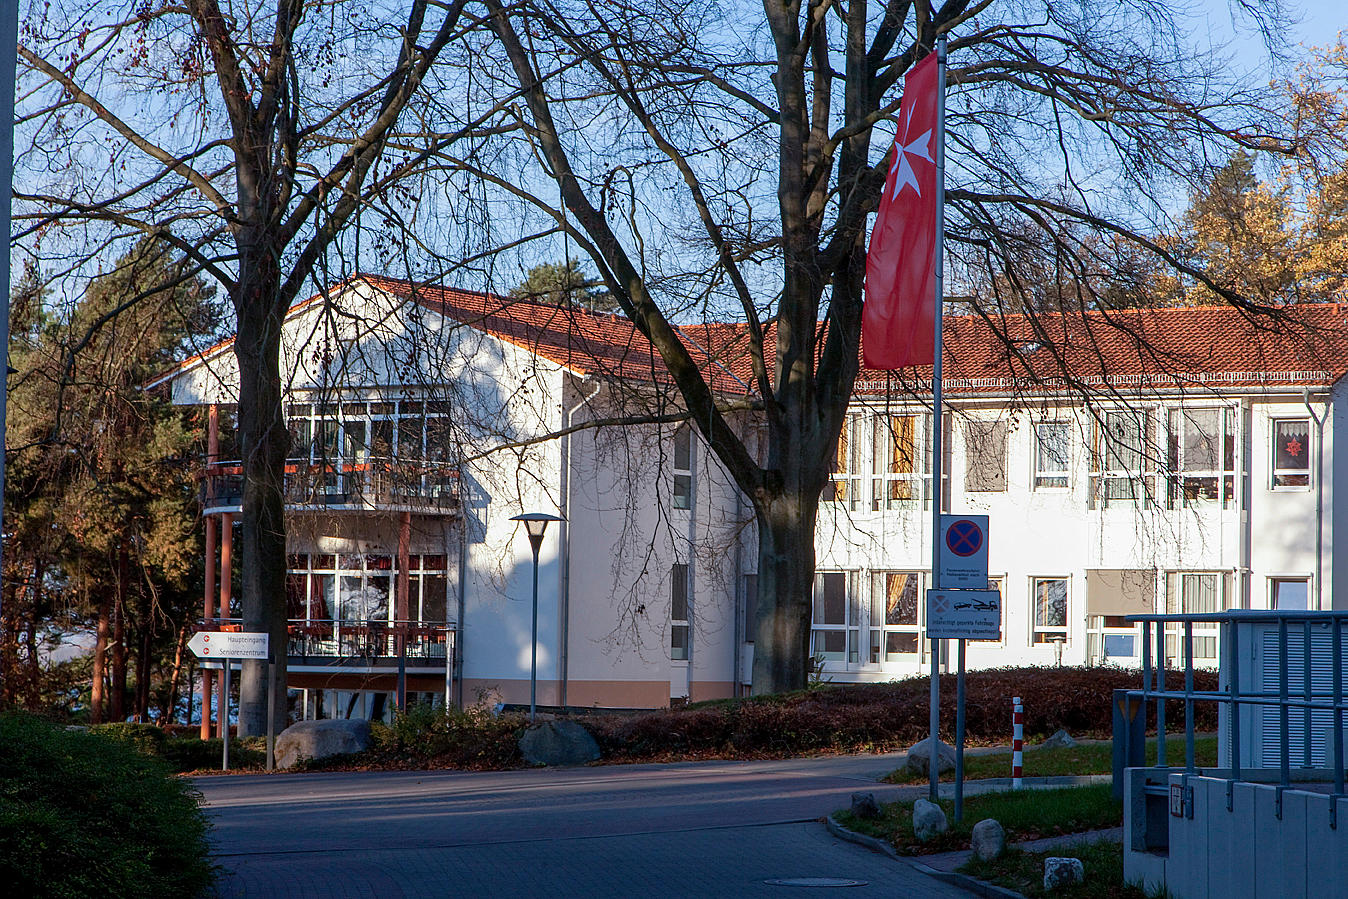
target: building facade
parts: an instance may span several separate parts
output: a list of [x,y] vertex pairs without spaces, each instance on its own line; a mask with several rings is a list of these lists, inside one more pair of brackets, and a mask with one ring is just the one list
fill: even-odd
[[[291,551],[289,681],[304,716],[382,715],[396,696],[455,703],[527,702],[530,688],[532,555],[512,516],[541,510],[564,518],[545,535],[539,559],[538,700],[543,705],[641,708],[746,693],[752,666],[757,553],[751,509],[680,411],[649,344],[622,318],[364,276],[293,308],[286,323],[287,406],[294,446],[287,468],[287,527]],[[989,578],[1002,595],[1002,639],[969,644],[969,665],[1139,663],[1141,634],[1123,619],[1131,612],[1333,607],[1348,561],[1335,565],[1334,533],[1348,503],[1335,504],[1336,440],[1347,428],[1348,313],[1326,305],[1301,307],[1276,329],[1221,307],[1063,317],[1051,340],[1043,321],[1009,317],[994,328],[972,317],[947,317],[943,481],[931,483],[930,373],[861,373],[818,524],[812,647],[822,677],[836,681],[880,681],[925,672],[931,660],[921,601],[930,580],[931,503],[938,488],[948,512],[989,515]],[[228,428],[237,375],[228,343],[198,355],[164,377],[175,402],[207,406],[219,425],[203,483],[203,508],[209,540],[206,617],[229,627],[232,520],[240,488]],[[683,328],[683,337],[715,389],[729,399],[753,396],[736,327]],[[1215,663],[1216,633],[1195,640],[1195,663]],[[1163,652],[1179,663],[1180,643],[1168,635]]]

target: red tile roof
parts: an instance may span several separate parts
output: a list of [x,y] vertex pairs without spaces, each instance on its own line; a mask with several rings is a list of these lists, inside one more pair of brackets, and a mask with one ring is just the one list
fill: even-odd
[[[1348,307],[1331,304],[1310,304],[1283,309],[1277,317],[1249,316],[1234,307],[1186,307],[1073,314],[1009,315],[988,319],[967,315],[945,316],[943,380],[947,393],[1001,393],[1062,388],[1127,390],[1209,385],[1245,386],[1330,384],[1348,372]],[[647,382],[665,381],[669,378],[650,342],[622,315],[600,313],[364,274],[351,280],[417,303],[462,324],[493,335],[576,372]],[[728,395],[754,392],[745,326],[733,322],[678,326],[679,333],[716,390]],[[929,367],[891,373],[862,369],[856,393],[929,389]],[[177,371],[229,347],[227,342],[184,362]],[[292,314],[321,298],[316,296],[292,307]]]

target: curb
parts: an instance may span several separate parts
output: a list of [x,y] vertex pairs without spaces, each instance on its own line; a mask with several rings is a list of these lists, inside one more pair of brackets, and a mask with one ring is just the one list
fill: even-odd
[[880,853],[916,869],[922,873],[986,899],[1027,899],[1023,894],[963,874],[938,870],[906,856],[898,854],[891,845],[880,839],[852,831],[839,823],[832,814],[825,819],[827,830],[837,837]]

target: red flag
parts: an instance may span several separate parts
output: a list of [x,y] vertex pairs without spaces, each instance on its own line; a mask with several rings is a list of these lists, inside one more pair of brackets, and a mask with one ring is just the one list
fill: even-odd
[[936,204],[938,117],[938,54],[930,53],[906,75],[892,162],[886,180],[868,250],[862,325],[864,364],[869,369],[887,370],[934,363]]

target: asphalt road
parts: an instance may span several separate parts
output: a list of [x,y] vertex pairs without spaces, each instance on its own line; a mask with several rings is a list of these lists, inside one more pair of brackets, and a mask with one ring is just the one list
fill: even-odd
[[[221,776],[196,780],[215,824],[213,840],[222,873],[217,894],[224,897],[446,897],[451,896],[666,897],[737,896],[957,897],[969,894],[926,876],[910,866],[830,836],[818,819],[848,804],[851,792],[868,789],[884,800],[914,789],[876,785],[875,777],[895,767],[900,756],[865,756],[764,762],[717,762],[478,773],[437,772]],[[859,882],[849,887],[785,886],[768,881],[822,877]]]

